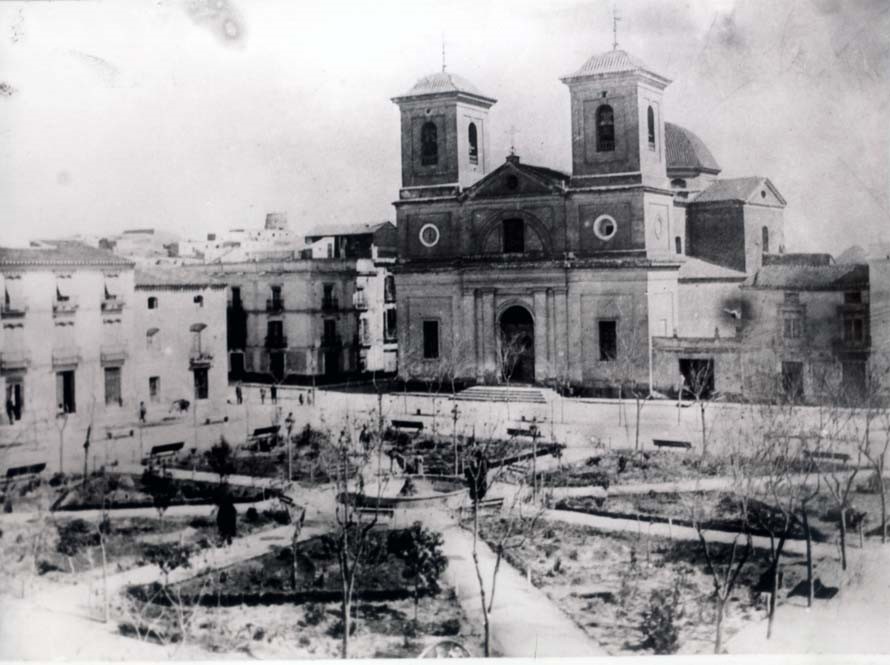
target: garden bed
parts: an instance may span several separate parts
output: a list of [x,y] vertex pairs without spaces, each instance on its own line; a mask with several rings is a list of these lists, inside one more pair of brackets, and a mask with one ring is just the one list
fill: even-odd
[[224,489],[221,483],[171,478],[146,472],[141,478],[137,476],[99,473],[91,476],[84,482],[69,487],[53,504],[52,511],[70,511],[92,509],[142,508],[155,506],[154,482],[167,485],[163,488],[168,506],[182,505],[215,504],[224,490],[234,503],[251,503],[265,500],[277,496],[276,492],[267,488],[224,485]]
[[[655,604],[663,608],[665,597],[652,601],[652,593],[661,592],[669,596],[676,591],[678,616],[674,623],[678,631],[676,651],[683,654],[713,654],[715,610],[713,583],[700,544],[693,541],[679,541],[628,534],[604,533],[592,528],[565,524],[551,525],[544,523],[521,547],[505,551],[507,560],[522,571],[528,570],[533,584],[540,588],[588,634],[612,655],[647,655],[655,652],[644,628],[644,614]],[[735,591],[729,601],[724,621],[724,642],[746,624],[765,619],[765,611],[757,607],[759,592],[764,589],[763,577],[768,567],[767,553],[756,549],[742,571]],[[789,598],[789,591],[806,578],[802,557],[786,556],[783,560],[783,589],[779,595],[779,603],[803,601]],[[482,521],[482,537],[491,544],[504,524],[497,516]],[[834,562],[816,559],[817,573],[826,583],[835,575]],[[715,559],[728,559],[728,545],[708,544]]]
[[[298,544],[296,586],[291,582],[293,554],[289,547],[281,547],[265,555],[190,579],[164,593],[158,584],[129,588],[126,596],[144,619],[153,621],[165,639],[179,640],[177,623],[174,619],[177,601],[164,600],[169,596],[183,600],[194,627],[185,640],[217,653],[237,652],[272,658],[339,658],[342,635],[340,612],[340,578],[334,543],[327,535],[308,539]],[[441,590],[437,595],[422,595],[417,606],[417,624],[414,623],[414,604],[401,560],[390,554],[387,545],[388,529],[374,529],[367,563],[362,567],[353,604],[355,628],[350,641],[351,657],[417,657],[426,646],[442,639],[454,639],[464,644],[475,656],[482,653],[480,630],[468,623],[452,590],[440,582]],[[134,632],[125,620],[121,629],[126,635]]]

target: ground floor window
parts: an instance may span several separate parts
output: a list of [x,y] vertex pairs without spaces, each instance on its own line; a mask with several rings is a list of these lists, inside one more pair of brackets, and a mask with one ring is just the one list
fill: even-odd
[[617,321],[611,320],[602,320],[598,322],[599,344],[599,357],[600,361],[611,361],[617,359]]
[[24,409],[24,387],[22,379],[7,379],[5,402],[5,409],[8,422],[11,423],[21,420]]
[[194,378],[194,385],[195,399],[200,400],[207,399],[209,390],[208,375],[208,368],[197,368],[193,370]]
[[439,357],[439,322],[435,320],[425,320],[423,323],[423,353],[425,359],[435,359]]
[[239,352],[234,352],[229,355],[230,361],[230,373],[233,378],[241,378],[244,374],[244,354]]
[[149,377],[149,393],[150,401],[155,402],[160,402],[160,377],[156,376],[151,376],[153,377]]
[[804,394],[803,375],[803,363],[796,361],[782,361],[782,388],[786,398],[790,400],[796,400],[802,398]]
[[75,388],[75,370],[64,370],[56,373],[56,399],[59,413],[76,413]]
[[122,405],[121,378],[121,367],[104,367],[105,399],[106,405]]

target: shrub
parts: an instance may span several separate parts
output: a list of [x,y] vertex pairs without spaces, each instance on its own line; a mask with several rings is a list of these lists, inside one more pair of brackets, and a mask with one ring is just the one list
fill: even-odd
[[3,507],[3,511],[8,514],[13,512],[13,505],[10,497],[7,496],[4,502]]
[[653,649],[654,653],[660,655],[672,654],[677,651],[679,644],[679,628],[677,624],[682,615],[682,611],[678,584],[675,582],[673,590],[657,589],[650,594],[648,606],[644,611],[640,629],[644,637],[644,645]]
[[190,563],[189,558],[192,553],[192,548],[188,545],[181,545],[177,543],[163,543],[159,544],[152,544],[146,545],[143,552],[145,560],[149,563],[157,565],[161,570],[165,577],[171,572],[178,568],[186,568],[190,567]]
[[199,529],[211,527],[212,523],[208,516],[194,516],[189,522],[189,526],[195,529]]
[[455,618],[450,618],[434,625],[430,634],[437,636],[454,636],[459,635],[461,628],[459,620]]
[[247,510],[245,514],[245,520],[249,523],[254,524],[259,521],[259,514],[255,507],[251,506]]
[[291,523],[291,517],[290,512],[286,509],[267,509],[262,512],[263,517],[282,525],[286,525]]
[[316,626],[322,623],[326,617],[326,612],[324,606],[318,603],[310,603],[305,606],[303,623],[308,626]]
[[569,551],[568,556],[569,560],[573,561],[577,561],[579,557],[579,554],[577,549],[573,549]]
[[62,570],[57,565],[49,561],[45,560],[40,560],[37,564],[37,569],[38,575],[43,575],[50,572]]
[[65,474],[60,472],[55,472],[50,478],[48,482],[51,487],[58,487],[64,485],[67,479]]

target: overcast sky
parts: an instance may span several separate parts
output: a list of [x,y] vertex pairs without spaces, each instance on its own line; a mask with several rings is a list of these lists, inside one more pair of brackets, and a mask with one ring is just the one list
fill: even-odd
[[[522,160],[570,171],[569,96],[559,77],[576,69],[591,55],[612,48],[610,2],[422,1],[191,0],[48,2],[0,2],[0,244],[17,244],[34,237],[118,232],[126,228],[155,227],[194,237],[233,227],[261,226],[266,211],[286,211],[297,230],[325,222],[359,222],[392,218],[400,180],[398,110],[389,98],[406,91],[418,78],[441,68],[441,40],[445,38],[448,67],[499,100],[491,115],[495,166],[509,149],[511,125]],[[665,118],[689,128],[705,140],[727,176],[768,175],[789,202],[785,215],[787,250],[839,252],[849,245],[890,240],[890,121],[890,1],[848,0],[639,2],[618,0],[620,45],[672,80],[665,101]]]

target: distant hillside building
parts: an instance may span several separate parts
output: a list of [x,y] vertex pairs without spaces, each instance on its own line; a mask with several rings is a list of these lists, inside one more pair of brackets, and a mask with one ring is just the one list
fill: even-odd
[[205,263],[240,263],[250,261],[275,260],[285,260],[297,257],[304,246],[302,236],[289,228],[286,212],[275,212],[266,214],[264,227],[260,229],[238,228],[221,233],[210,233],[205,240],[187,240],[179,243],[179,257],[197,259]]

